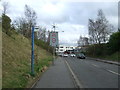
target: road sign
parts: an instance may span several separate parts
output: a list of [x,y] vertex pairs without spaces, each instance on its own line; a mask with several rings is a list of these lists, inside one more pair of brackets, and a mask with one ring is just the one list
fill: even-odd
[[39,31],[39,26],[35,26],[34,28],[34,32]]
[[57,48],[58,44],[58,32],[56,32],[52,31],[51,33],[50,31],[50,45],[52,46],[56,46]]

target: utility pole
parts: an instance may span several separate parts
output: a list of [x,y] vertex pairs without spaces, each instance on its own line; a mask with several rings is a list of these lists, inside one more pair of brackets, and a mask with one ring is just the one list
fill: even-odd
[[55,24],[51,26],[54,26],[52,28],[54,29],[54,33],[56,28]]
[[[56,46],[53,46],[53,64],[54,66],[55,56],[55,50]],[[56,28],[55,24],[51,26],[53,26],[52,29],[53,27],[53,31],[54,33]]]

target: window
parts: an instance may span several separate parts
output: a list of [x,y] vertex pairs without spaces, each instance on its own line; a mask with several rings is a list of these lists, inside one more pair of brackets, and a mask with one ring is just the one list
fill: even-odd
[[62,48],[64,47],[59,47]]
[[60,51],[63,51],[63,49],[60,49]]

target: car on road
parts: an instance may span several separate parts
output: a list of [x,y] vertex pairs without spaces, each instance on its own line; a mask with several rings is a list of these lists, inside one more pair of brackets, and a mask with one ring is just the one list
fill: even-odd
[[77,53],[77,58],[81,59],[85,59],[86,58],[84,54],[82,53],[78,54]]
[[63,54],[63,57],[68,57],[68,54]]
[[77,55],[73,54],[70,54],[71,57],[75,57]]
[[62,57],[64,55],[62,54],[58,54],[58,56]]

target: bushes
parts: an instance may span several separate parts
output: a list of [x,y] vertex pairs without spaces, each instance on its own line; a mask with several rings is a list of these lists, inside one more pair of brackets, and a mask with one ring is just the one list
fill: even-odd
[[90,45],[87,49],[87,54],[93,56],[99,56],[104,55],[102,56],[106,55],[108,49],[107,46],[109,44],[93,44],[95,45]]
[[36,45],[41,47],[51,53],[53,53],[53,48],[51,46],[50,47],[48,43],[41,40],[35,39],[35,43]]
[[114,53],[118,51],[120,51],[120,46],[119,48],[120,44],[120,32],[115,32],[117,33],[114,33],[110,36],[109,43],[110,54]]
[[120,47],[119,49],[120,41],[120,32],[116,32],[111,35],[108,43],[100,44],[89,45],[89,47],[87,49],[87,54],[91,56],[104,56],[111,55],[116,52],[120,52]]
[[2,25],[3,31],[7,34],[8,34],[11,27],[10,22],[11,24],[11,20],[7,15],[3,14],[2,17]]

